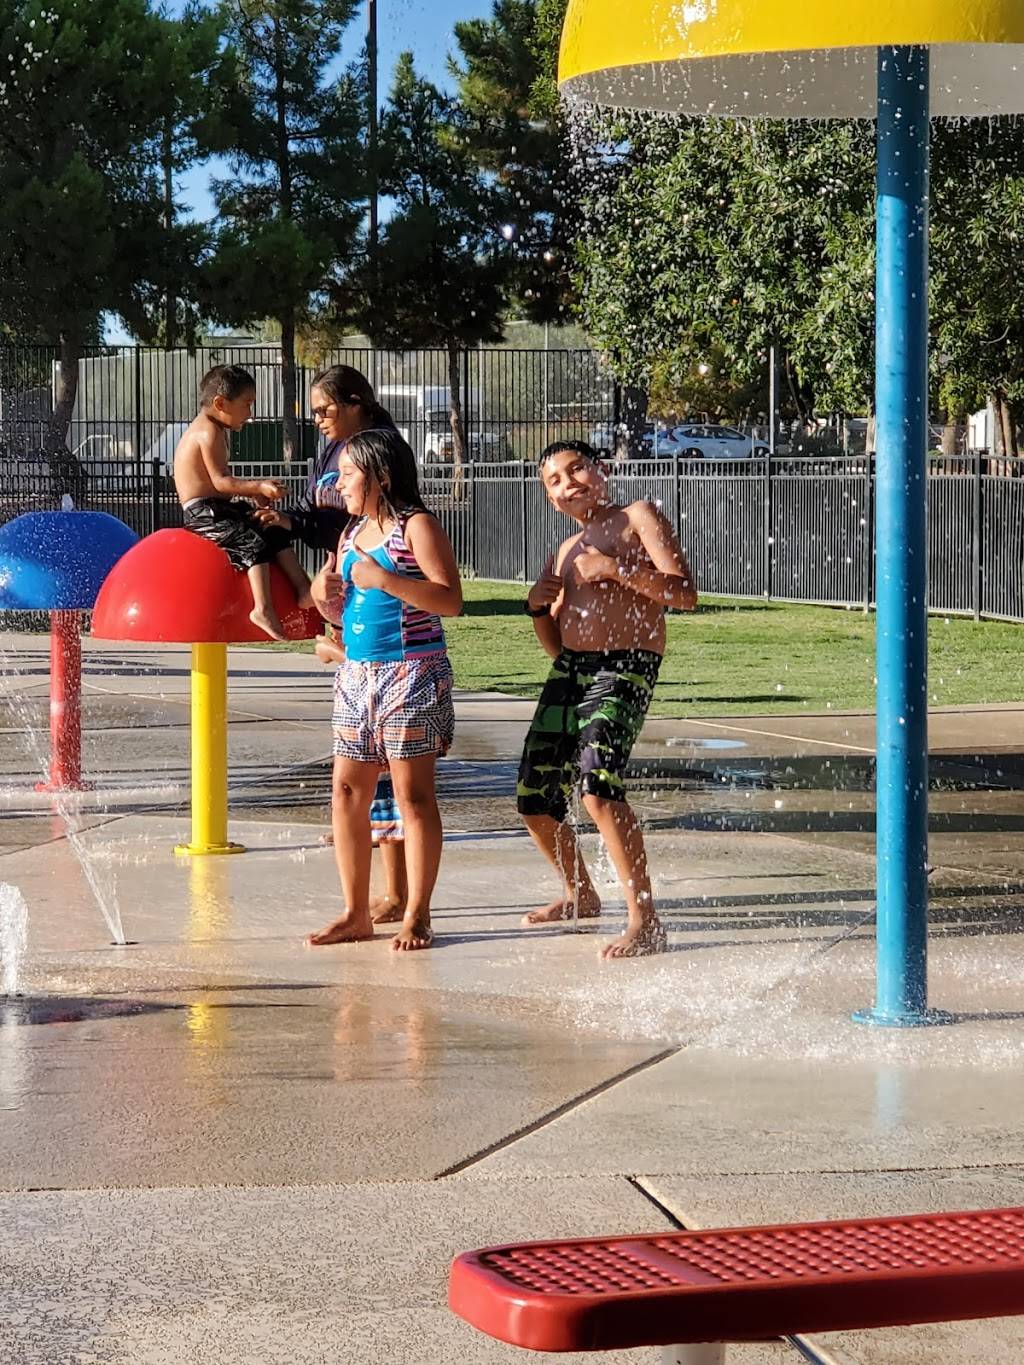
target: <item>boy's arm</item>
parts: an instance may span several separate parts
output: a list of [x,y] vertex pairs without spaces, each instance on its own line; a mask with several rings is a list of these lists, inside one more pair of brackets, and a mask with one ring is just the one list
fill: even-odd
[[685,556],[667,519],[649,502],[637,502],[628,509],[629,520],[654,568],[628,567],[619,560],[589,547],[576,559],[575,570],[586,581],[611,580],[663,606],[683,611],[693,611],[697,604],[697,591]]
[[561,634],[557,619],[549,613],[533,619],[534,630],[542,649],[553,659],[557,658],[562,650]]
[[420,580],[389,572],[357,545],[352,545],[361,559],[352,566],[352,581],[357,587],[378,589],[420,610],[441,616],[458,616],[462,609],[463,599],[459,572],[451,544],[439,522],[432,515],[417,515],[408,521],[405,532],[407,544],[425,578]]
[[626,584],[630,589],[663,605],[682,611],[692,611],[696,609],[698,597],[693,575],[671,525],[661,512],[649,502],[638,502],[631,507],[633,525],[649,558],[655,566],[654,571],[637,568],[626,576]]
[[226,497],[238,496],[256,498],[265,498],[275,501],[285,496],[288,489],[282,483],[272,480],[246,480],[232,476],[228,470],[228,457],[226,440],[204,434],[198,438],[199,447],[208,476],[216,491]]
[[556,555],[551,555],[528,595],[527,602],[531,611],[538,611],[543,605],[548,607],[547,611],[533,617],[534,630],[542,649],[552,658],[557,658],[562,648],[561,634],[558,619],[563,590],[563,584],[560,570],[569,546],[574,537],[561,545]]

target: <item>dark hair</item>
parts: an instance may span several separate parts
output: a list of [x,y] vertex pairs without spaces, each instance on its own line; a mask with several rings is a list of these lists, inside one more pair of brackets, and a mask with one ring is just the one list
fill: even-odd
[[542,450],[538,458],[538,469],[542,469],[546,461],[559,453],[566,451],[576,453],[587,459],[596,465],[600,465],[600,457],[596,449],[588,443],[582,440],[571,439],[555,440]]
[[242,367],[237,365],[220,365],[212,367],[204,376],[199,386],[199,400],[202,407],[209,407],[217,396],[231,402],[250,391],[255,393],[257,388],[256,381],[252,375]]
[[358,432],[345,444],[344,453],[364,476],[375,481],[380,490],[380,509],[388,516],[397,520],[402,511],[411,507],[426,511],[419,488],[415,456],[406,441],[395,430],[375,428]]
[[395,426],[391,415],[377,401],[372,387],[364,375],[352,366],[344,365],[333,365],[313,375],[310,388],[320,388],[332,402],[349,406],[356,405],[361,407],[370,421],[377,426]]

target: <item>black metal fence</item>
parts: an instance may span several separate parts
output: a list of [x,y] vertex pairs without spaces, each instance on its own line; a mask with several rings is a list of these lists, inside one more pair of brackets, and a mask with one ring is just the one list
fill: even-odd
[[[736,461],[640,460],[614,467],[611,486],[618,500],[647,499],[658,505],[676,529],[704,593],[868,608],[874,603],[873,556],[874,461],[866,459],[786,459]],[[934,611],[1024,621],[1024,459],[930,457],[928,472],[929,607]],[[423,478],[424,499],[446,527],[464,574],[507,581],[533,581],[553,548],[574,528],[550,507],[532,461],[471,462],[460,472],[449,466],[428,466]],[[36,460],[17,460],[0,485],[0,524],[23,511],[56,507],[67,493],[76,505],[111,512],[142,534],[182,523],[174,488],[158,459],[139,466],[123,461],[94,461],[85,472]],[[295,497],[306,487],[306,465],[240,461],[235,467],[242,477],[281,478]],[[317,567],[314,557],[307,555],[307,568]]]
[[[724,462],[704,460],[640,460],[614,467],[611,486],[618,501],[646,498],[658,505],[677,531],[703,593],[868,608],[874,604],[874,460],[866,457],[818,459],[788,457]],[[929,606],[934,611],[1024,621],[1024,461],[978,455],[969,458],[930,456],[927,475]],[[436,476],[425,479],[426,499],[445,525],[464,571],[485,578],[532,582],[550,552],[574,527],[551,509],[532,463],[477,464],[469,465],[460,483]]]

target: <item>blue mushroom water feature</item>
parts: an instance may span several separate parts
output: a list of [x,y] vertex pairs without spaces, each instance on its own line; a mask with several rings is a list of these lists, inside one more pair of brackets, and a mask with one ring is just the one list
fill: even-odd
[[51,620],[50,713],[51,756],[48,780],[38,783],[37,790],[55,792],[84,790],[81,771],[81,612],[92,608],[104,579],[124,553],[136,543],[139,537],[123,521],[103,512],[75,510],[66,494],[59,511],[26,512],[0,527],[0,611],[49,611]]

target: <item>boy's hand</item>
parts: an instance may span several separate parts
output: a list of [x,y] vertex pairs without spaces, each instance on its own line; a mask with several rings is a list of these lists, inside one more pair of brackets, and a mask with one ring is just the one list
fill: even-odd
[[278,501],[284,498],[287,494],[287,489],[286,485],[279,481],[273,480],[263,480],[258,483],[258,491],[260,496],[266,498],[270,501]]
[[353,584],[362,589],[384,589],[387,580],[390,576],[386,570],[364,550],[357,545],[352,545],[359,559],[352,566],[351,579]]
[[621,566],[617,560],[592,546],[586,546],[575,560],[573,566],[577,576],[582,582],[593,583],[619,579]]
[[254,518],[261,526],[270,527],[278,527],[288,532],[292,531],[292,520],[287,514],[276,509],[268,507],[258,507],[254,513]]
[[554,555],[548,557],[548,559],[542,572],[528,594],[528,604],[532,610],[537,611],[543,606],[555,603],[562,593],[563,585],[561,577],[554,572]]

